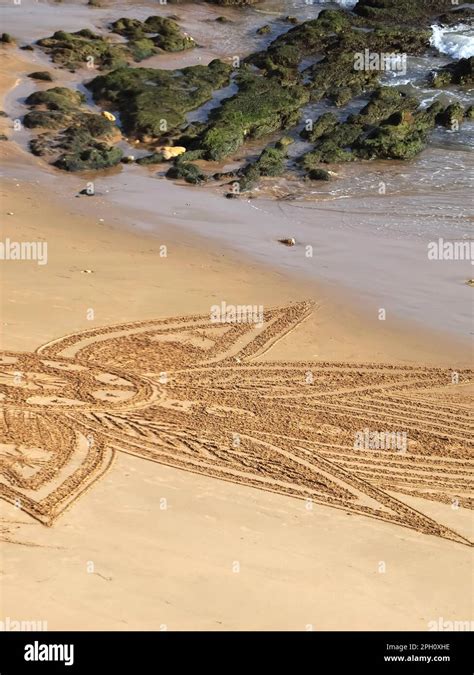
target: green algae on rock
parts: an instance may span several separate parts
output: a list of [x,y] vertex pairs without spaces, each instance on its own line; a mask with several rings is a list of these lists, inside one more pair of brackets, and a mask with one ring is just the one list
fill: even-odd
[[426,110],[419,110],[413,113],[407,110],[395,113],[385,120],[364,138],[359,140],[355,145],[355,150],[359,158],[369,159],[373,158],[406,160],[414,157],[425,148],[429,132],[434,128],[437,122],[437,118],[444,107],[439,103],[435,102]]
[[401,24],[408,23],[412,24],[420,22],[427,25],[432,17],[438,15],[454,5],[446,0],[359,0],[353,10],[356,14],[371,21],[388,24],[389,23]]
[[172,179],[184,179],[187,183],[194,184],[199,184],[205,182],[207,179],[206,175],[194,164],[188,162],[178,161],[166,172],[166,177]]
[[50,37],[38,40],[36,44],[40,47],[52,58],[53,62],[72,71],[90,64],[100,69],[113,68],[125,63],[129,54],[126,45],[112,43],[107,39],[88,29],[83,29],[72,34],[65,31],[57,31]]
[[30,149],[34,154],[50,158],[57,167],[70,171],[97,170],[116,165],[122,159],[122,151],[110,144],[119,134],[117,127],[109,120],[99,114],[88,112],[82,107],[85,101],[84,94],[62,87],[56,87],[48,90],[35,92],[27,98],[26,103],[33,108],[24,118],[24,125],[28,128],[42,128],[48,130],[30,141]]
[[177,52],[192,48],[196,46],[194,39],[181,30],[180,26],[176,22],[169,18],[157,16],[150,16],[144,21],[128,18],[120,18],[111,24],[111,31],[129,39],[128,46],[137,61],[162,50],[166,52]]
[[196,140],[196,148],[204,150],[204,158],[211,160],[220,160],[236,152],[247,138],[260,138],[273,132],[293,126],[298,120],[301,106],[308,102],[310,93],[302,86],[283,87],[275,78],[266,78],[243,69],[237,78],[238,92],[233,96],[223,101],[220,107],[212,111],[205,130]]
[[437,88],[443,88],[451,84],[455,84],[464,87],[472,87],[474,84],[474,57],[462,58],[439,69],[431,73],[431,85]]
[[211,99],[214,90],[220,89],[229,83],[231,67],[218,60],[212,60],[208,66],[198,65],[176,70],[164,70],[145,68],[122,67],[107,74],[96,77],[87,86],[91,90],[96,101],[110,103],[120,114],[123,127],[128,134],[145,142],[152,142],[181,127],[186,121],[186,113],[200,106]]
[[240,176],[239,185],[240,191],[246,191],[252,189],[257,183],[262,176],[268,176],[273,177],[280,176],[284,171],[285,167],[286,153],[285,146],[281,147],[277,147],[267,146],[262,152],[257,160],[248,164],[244,169],[239,172]]

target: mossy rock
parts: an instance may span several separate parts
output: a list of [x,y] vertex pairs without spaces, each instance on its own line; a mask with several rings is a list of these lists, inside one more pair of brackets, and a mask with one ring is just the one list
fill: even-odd
[[274,147],[266,147],[263,151],[255,164],[256,167],[259,171],[260,175],[265,176],[278,176],[282,174],[284,170],[286,154],[284,150]]
[[76,172],[81,171],[102,170],[116,165],[121,161],[123,154],[119,148],[109,146],[103,143],[97,142],[93,142],[86,148],[79,151],[71,152],[63,154],[54,162],[57,167],[67,171]]
[[165,161],[162,153],[158,152],[155,152],[150,154],[136,160],[137,164],[146,166],[151,165],[159,164]]
[[184,179],[187,183],[194,184],[199,184],[204,182],[208,179],[199,168],[194,164],[187,162],[176,162],[174,166],[170,167],[166,174],[166,178],[177,179]]
[[259,35],[266,35],[270,33],[271,32],[271,28],[270,25],[266,24],[257,29],[256,33]]
[[464,87],[472,87],[474,84],[474,57],[460,59],[453,63],[449,64],[438,70],[431,73],[431,85],[437,88],[443,88],[451,84],[455,84]]
[[[183,32],[178,24],[170,18],[158,16],[150,16],[143,22],[137,19],[127,18],[120,18],[111,24],[111,31],[130,39],[129,46],[133,54],[147,53],[149,51],[151,55],[161,50],[168,52],[177,52],[192,48],[196,46],[194,39]],[[148,57],[144,56],[135,60],[141,60]]]
[[339,147],[334,143],[329,143],[329,141],[324,148],[314,150],[304,155],[301,161],[304,167],[308,171],[319,168],[321,163],[330,164],[352,161],[354,158],[353,154],[349,151]]
[[290,128],[299,120],[299,108],[309,100],[309,94],[303,86],[283,87],[276,79],[263,77],[244,70],[237,79],[239,90],[234,96],[224,101],[219,108],[212,111],[206,130],[197,141],[197,147],[204,150],[206,159],[219,160],[236,152],[246,139],[262,137],[280,129]]
[[462,122],[465,116],[464,107],[458,102],[456,102],[451,104],[443,111],[437,115],[436,120],[437,123],[449,129],[457,129]]
[[305,128],[301,133],[301,137],[310,141],[310,142],[314,142],[335,128],[339,124],[338,119],[334,113],[328,112],[320,116],[310,128]]
[[71,122],[71,115],[60,111],[41,111],[33,110],[26,114],[23,119],[23,123],[26,128],[43,128],[52,130],[63,129]]
[[331,176],[329,172],[327,170],[319,168],[315,168],[317,169],[311,169],[308,173],[308,177],[310,180],[323,181],[329,181],[331,180]]
[[366,124],[375,125],[382,121],[387,119],[396,112],[401,112],[406,110],[414,111],[419,103],[412,97],[407,96],[398,90],[392,87],[380,87],[373,92],[367,105],[361,111],[359,115],[355,115],[348,118],[353,122],[357,121]]
[[414,113],[407,111],[395,113],[356,144],[355,151],[359,157],[366,159],[376,158],[405,160],[412,159],[425,148],[429,132],[434,128],[438,116],[443,107],[438,103],[434,103],[425,111],[418,111]]
[[65,31],[57,31],[50,37],[38,40],[36,44],[40,47],[52,58],[53,62],[72,71],[85,66],[92,60],[94,66],[100,69],[107,68],[113,68],[125,63],[129,54],[126,45],[115,45],[100,35],[96,34],[88,29],[84,29],[74,33],[69,33]]
[[118,148],[109,145],[109,141],[119,134],[116,124],[99,114],[90,112],[84,107],[85,97],[79,92],[62,87],[56,87],[48,90],[35,92],[27,98],[26,103],[34,108],[24,118],[24,125],[29,128],[45,128],[49,131],[31,140],[30,149],[34,154],[51,158],[56,166],[67,171],[78,171],[103,169],[117,164],[122,159],[122,151]]
[[253,189],[258,183],[260,179],[261,175],[257,167],[253,163],[246,168],[244,173],[241,177],[239,181],[239,188],[241,192],[244,192]]
[[474,13],[472,9],[468,7],[461,7],[455,8],[453,4],[453,9],[450,11],[437,17],[437,24],[444,26],[454,26],[462,23],[467,24],[472,23],[474,17]]
[[158,53],[158,50],[153,40],[144,37],[139,39],[128,41],[128,48],[129,48],[133,58],[136,62],[140,62]]
[[92,92],[96,101],[109,103],[120,112],[122,124],[127,133],[142,140],[150,141],[158,139],[182,126],[185,122],[187,113],[211,99],[214,91],[228,85],[232,68],[218,60],[214,60],[207,66],[193,66],[179,70],[165,70],[125,67],[117,69],[106,75],[98,76],[87,85]]
[[358,0],[354,10],[358,15],[377,23],[393,23],[397,24],[410,23],[410,24],[417,23],[429,24],[432,17],[446,11],[448,4],[445,0]]
[[275,147],[267,146],[262,152],[256,161],[249,163],[240,173],[239,187],[241,191],[245,191],[251,189],[257,184],[260,177],[265,176],[273,177],[280,176],[283,172],[285,168],[286,153],[284,147]]
[[110,30],[115,33],[130,39],[138,39],[145,36],[146,32],[144,29],[144,24],[141,20],[127,17],[122,17],[113,22],[110,26]]
[[51,82],[53,79],[52,75],[47,71],[36,71],[29,74],[28,75],[29,78],[42,81],[47,81]]
[[351,161],[354,158],[352,154],[351,149],[364,132],[364,128],[361,124],[348,122],[338,123],[333,127],[333,119],[327,118],[327,131],[320,136],[316,141],[314,150],[304,155],[302,161],[305,168],[309,170],[315,168],[321,163],[335,163]]
[[44,106],[49,110],[53,110],[65,112],[75,110],[85,102],[85,96],[81,93],[65,87],[55,87],[47,90],[35,92],[28,96],[25,103],[30,106]]
[[190,150],[180,155],[176,158],[175,163],[188,162],[198,160],[203,158],[204,152],[201,150]]

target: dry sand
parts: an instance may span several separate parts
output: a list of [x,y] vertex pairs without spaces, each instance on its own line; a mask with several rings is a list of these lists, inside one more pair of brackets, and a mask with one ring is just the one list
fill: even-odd
[[[3,493],[12,502],[11,472],[26,482],[17,486],[23,510],[2,500],[1,618],[48,621],[48,629],[427,629],[429,620],[469,620],[472,553],[465,539],[472,539],[472,521],[468,507],[469,352],[464,346],[423,331],[377,321],[343,293],[297,281],[192,235],[162,229],[158,238],[124,228],[120,212],[110,207],[102,224],[87,199],[52,199],[38,184],[13,180],[10,168],[36,162],[9,142],[1,143],[10,174],[1,193],[2,239],[48,242],[48,263],[2,261],[0,300],[1,350],[33,353],[41,345],[84,331],[113,325],[199,315],[189,326],[185,320],[121,328],[123,335],[94,333],[59,343],[52,342],[39,357],[12,355],[3,362],[0,390],[12,410],[3,417]],[[299,321],[283,309],[281,321],[260,344],[239,333],[230,347],[224,335],[216,339],[200,317],[221,302],[263,305],[266,311],[306,300]],[[407,455],[367,452],[357,455],[350,450],[355,430],[411,428]],[[11,435],[15,431],[24,451],[49,435],[48,456],[33,450],[30,465],[12,459]],[[91,400],[90,376],[74,376],[74,366],[103,369],[101,393]],[[33,391],[11,387],[15,369],[32,375],[26,381]],[[2,86],[13,85],[18,64],[9,63],[2,75]],[[242,446],[225,448],[234,429],[239,430]],[[301,380],[310,369],[315,385],[309,394]],[[216,367],[218,339],[224,339],[221,357],[231,359]],[[52,499],[51,489],[69,485],[69,494]],[[85,440],[91,428],[98,454],[93,456]],[[169,388],[160,380],[160,371],[172,374]],[[453,370],[460,373],[460,386],[451,384]],[[76,473],[81,464],[88,470],[80,479]],[[167,258],[160,257],[160,246],[167,245]],[[106,373],[126,380],[115,384]],[[378,369],[363,364],[389,364]]]

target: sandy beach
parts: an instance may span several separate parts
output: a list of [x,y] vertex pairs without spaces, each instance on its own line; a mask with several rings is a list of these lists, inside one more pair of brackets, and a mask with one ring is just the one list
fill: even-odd
[[[277,238],[293,235],[294,212],[262,198],[239,205],[210,190],[165,184],[134,166],[108,170],[95,177],[96,195],[78,195],[91,176],[64,174],[28,152],[23,137],[15,138],[10,118],[0,118],[3,177],[1,191],[2,241],[47,242],[47,265],[33,260],[0,260],[0,361],[1,575],[0,619],[46,622],[48,630],[430,630],[430,621],[471,621],[472,515],[470,446],[472,389],[472,289],[465,284],[471,269],[469,261],[454,270],[429,268],[409,241],[390,232],[385,240],[351,227],[332,204],[298,229],[300,250],[284,247]],[[32,64],[29,53],[2,46],[1,108],[14,110]],[[209,312],[222,304],[262,307],[263,326],[209,325]],[[353,438],[367,428],[408,433],[407,448],[353,450]],[[319,272],[305,270],[304,246],[312,243],[321,254]],[[234,223],[242,221],[241,235],[236,237]],[[387,318],[380,321],[380,308],[387,308]],[[188,20],[191,31],[201,16]],[[338,236],[346,226],[347,240]]]

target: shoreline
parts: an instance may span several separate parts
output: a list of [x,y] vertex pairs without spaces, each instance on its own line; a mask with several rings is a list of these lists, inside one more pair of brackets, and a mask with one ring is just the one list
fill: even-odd
[[[364,197],[307,203],[259,199],[226,200],[214,189],[190,187],[161,178],[155,179],[151,173],[140,167],[125,165],[97,174],[68,174],[46,164],[13,141],[3,141],[1,150],[6,153],[7,175],[22,182],[38,181],[59,199],[69,193],[75,209],[90,215],[95,209],[107,222],[109,213],[126,213],[130,229],[175,239],[196,236],[196,241],[244,257],[250,263],[263,264],[299,283],[317,287],[354,306],[362,314],[375,316],[381,308],[385,310],[394,329],[398,325],[402,333],[411,330],[433,339],[435,334],[441,340],[452,341],[453,350],[468,352],[472,333],[472,290],[464,282],[473,275],[469,260],[440,265],[427,260],[426,248],[430,238],[411,233],[405,224],[399,232],[395,226],[396,214],[403,212],[405,196],[401,195],[387,196],[377,205],[376,197]],[[33,65],[12,52],[5,56],[3,98],[13,101],[15,89]],[[83,189],[89,179],[95,183],[96,196],[75,199],[76,193]],[[297,246],[290,249],[278,243],[279,237],[296,237]],[[432,228],[431,238],[437,235],[446,237],[450,227],[449,223],[442,227]],[[391,208],[392,212],[382,228],[377,210]],[[415,214],[420,208],[414,199],[411,208]],[[462,236],[467,225],[460,228],[457,236]],[[312,250],[312,258],[305,256],[309,246]],[[120,220],[113,214],[114,223]]]

